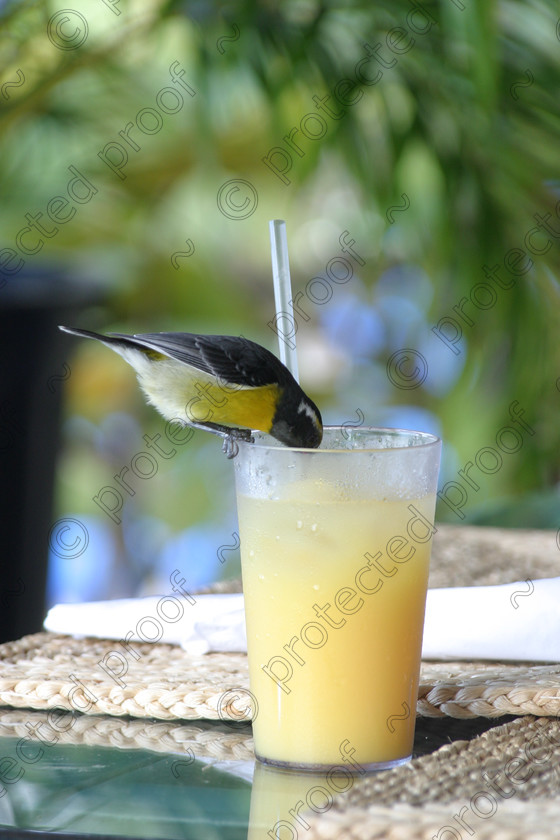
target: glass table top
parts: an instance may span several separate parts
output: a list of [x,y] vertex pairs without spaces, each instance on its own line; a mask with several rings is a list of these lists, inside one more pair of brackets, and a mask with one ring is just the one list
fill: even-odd
[[[220,739],[231,742],[232,730],[219,723],[196,721],[197,744],[205,744],[201,756],[188,745],[189,728],[181,722],[165,725],[186,730],[185,743],[175,751],[165,752],[141,747],[101,746],[86,741],[95,739],[86,732],[81,743],[51,743],[42,735],[40,725],[44,713],[21,710],[2,710],[0,732],[5,733],[11,726],[16,735],[0,737],[0,835],[15,840],[22,838],[142,838],[146,840],[254,840],[291,836],[283,822],[299,800],[305,801],[312,788],[322,787],[324,802],[331,793],[324,775],[288,773],[266,767],[257,762],[221,757]],[[472,737],[497,723],[486,720],[462,721],[460,733],[454,733],[455,723],[448,718],[442,720],[418,719],[414,755],[423,755],[456,738]],[[250,745],[251,729],[245,724],[234,731]],[[122,719],[117,726],[126,727],[127,721]]]

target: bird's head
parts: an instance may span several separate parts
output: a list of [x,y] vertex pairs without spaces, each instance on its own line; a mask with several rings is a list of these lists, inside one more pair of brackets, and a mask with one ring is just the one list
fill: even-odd
[[269,433],[282,443],[290,447],[316,448],[321,444],[323,433],[323,428],[321,415],[316,405],[299,389],[298,400],[281,400],[276,413]]

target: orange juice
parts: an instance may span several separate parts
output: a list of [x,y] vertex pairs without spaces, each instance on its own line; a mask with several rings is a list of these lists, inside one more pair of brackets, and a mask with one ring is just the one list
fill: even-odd
[[417,498],[360,498],[361,487],[344,482],[331,482],[312,477],[275,487],[272,496],[237,494],[251,689],[259,706],[253,723],[256,755],[268,763],[313,769],[342,765],[359,774],[373,767],[389,766],[407,760],[412,752],[422,635],[435,502],[434,491]]

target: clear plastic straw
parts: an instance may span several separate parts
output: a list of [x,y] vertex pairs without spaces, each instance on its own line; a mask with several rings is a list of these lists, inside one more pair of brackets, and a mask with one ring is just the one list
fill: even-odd
[[[282,220],[270,220],[269,225],[276,314],[279,323],[281,317],[290,316],[290,307],[292,298],[286,228],[286,223]],[[279,332],[279,351],[280,359],[292,374],[295,380],[299,383],[299,377],[297,359],[297,353],[295,345],[295,335],[291,340],[290,344],[283,340]]]

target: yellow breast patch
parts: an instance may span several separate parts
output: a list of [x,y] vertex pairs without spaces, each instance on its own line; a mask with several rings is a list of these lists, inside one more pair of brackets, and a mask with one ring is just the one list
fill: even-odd
[[260,387],[231,390],[226,387],[222,388],[215,385],[209,393],[209,399],[200,392],[200,400],[191,403],[189,413],[192,419],[198,422],[210,422],[243,427],[269,432],[271,428],[280,395],[280,388],[275,384]]

